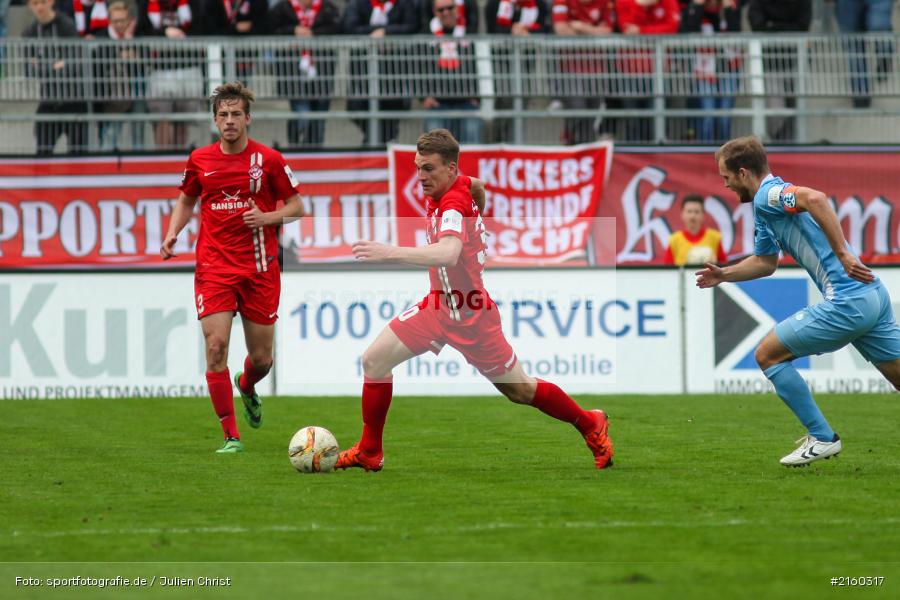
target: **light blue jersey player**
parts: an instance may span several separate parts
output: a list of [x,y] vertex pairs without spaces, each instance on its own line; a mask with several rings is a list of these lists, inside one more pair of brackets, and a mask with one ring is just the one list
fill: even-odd
[[779,251],[792,256],[809,274],[823,295],[825,301],[804,309],[781,322],[761,342],[755,352],[756,361],[779,395],[808,430],[797,449],[780,460],[785,466],[801,466],[838,454],[842,446],[840,438],[832,429],[814,401],[807,385],[791,362],[794,358],[834,351],[851,343],[865,358],[876,366],[895,388],[900,389],[900,331],[893,315],[890,297],[882,282],[860,262],[845,240],[836,214],[824,193],[812,189],[789,184],[770,173],[764,147],[755,137],[744,137],[727,142],[716,153],[719,171],[727,187],[738,194],[742,202],[752,202],[755,222],[755,250],[753,255],[732,266],[720,267],[710,264],[697,273],[697,285],[704,289],[721,283],[750,280],[771,275],[777,268]]

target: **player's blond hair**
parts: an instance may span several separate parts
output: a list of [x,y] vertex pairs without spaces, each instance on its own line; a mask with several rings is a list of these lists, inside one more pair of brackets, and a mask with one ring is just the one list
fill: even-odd
[[419,136],[417,143],[417,151],[422,155],[438,154],[442,159],[445,165],[452,162],[458,163],[460,147],[458,142],[447,129],[435,129]]
[[754,136],[746,136],[731,140],[723,145],[715,152],[716,161],[724,160],[725,167],[730,171],[736,173],[743,167],[758,176],[765,176],[769,170],[765,148],[758,138]]
[[241,82],[237,81],[227,83],[217,86],[210,97],[213,116],[217,113],[219,106],[222,102],[230,102],[236,100],[242,101],[244,110],[246,114],[250,114],[250,103],[255,100],[255,94]]

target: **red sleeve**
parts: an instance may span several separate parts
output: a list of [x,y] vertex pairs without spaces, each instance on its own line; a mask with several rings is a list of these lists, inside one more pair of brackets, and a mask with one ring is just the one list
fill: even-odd
[[630,23],[638,26],[641,34],[666,34],[678,32],[680,20],[680,9],[677,0],[662,0],[661,5],[664,11],[664,18],[659,20],[654,19],[648,11],[642,7],[637,6],[634,0],[616,0],[616,11],[620,29],[624,29]]
[[193,152],[187,160],[181,183],[178,188],[182,192],[189,197],[196,198],[200,196],[202,192],[202,186],[200,182],[200,173],[194,161]]
[[268,181],[273,191],[272,195],[275,201],[284,200],[296,194],[300,194],[300,188],[299,183],[283,156],[280,152],[273,152],[270,156],[270,169],[268,169]]
[[634,2],[634,0],[616,0],[616,8],[615,12],[618,25],[620,30],[624,30],[626,26],[630,24],[641,25],[638,21],[637,7]]
[[665,12],[663,19],[657,19],[647,22],[641,26],[641,33],[648,34],[656,34],[660,35],[667,34],[674,34],[678,32],[681,18],[678,0],[662,0],[662,7]]
[[570,19],[569,9],[567,0],[554,0],[552,8],[552,23],[568,22]]
[[447,235],[451,235],[460,238],[464,243],[467,239],[467,221],[471,216],[472,199],[470,194],[466,194],[459,190],[452,190],[441,199],[438,214],[439,221],[437,239]]
[[719,241],[717,252],[717,257],[719,264],[727,263],[728,259],[724,251],[721,241]]

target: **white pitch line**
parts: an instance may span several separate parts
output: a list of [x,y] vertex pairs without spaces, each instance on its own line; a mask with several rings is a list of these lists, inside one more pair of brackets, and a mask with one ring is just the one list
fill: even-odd
[[[228,533],[239,534],[276,533],[341,532],[361,533],[368,532],[390,533],[408,530],[386,526],[368,526],[358,525],[338,526],[313,523],[307,525],[278,525],[254,528],[235,526],[154,528],[84,529],[80,530],[35,532],[15,530],[5,533],[2,537],[19,538],[51,538],[83,536],[147,535],[180,535]],[[555,529],[571,529],[662,528],[701,528],[710,527],[773,526],[772,520],[756,521],[741,519],[730,519],[721,521],[690,522],[650,521],[595,521],[515,523],[499,522],[464,525],[457,527],[424,527],[417,532],[433,534],[451,534],[457,532],[481,532],[502,530]],[[900,518],[887,518],[878,520],[838,519],[807,521],[795,521],[783,525],[789,526],[858,525],[862,524],[891,525],[900,523]]]

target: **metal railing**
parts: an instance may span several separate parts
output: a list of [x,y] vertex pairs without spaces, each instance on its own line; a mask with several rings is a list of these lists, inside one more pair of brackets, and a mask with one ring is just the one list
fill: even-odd
[[[900,36],[873,34],[858,36],[791,36],[614,36],[598,39],[488,36],[452,40],[410,36],[379,39],[342,37],[308,39],[266,37],[237,40],[212,38],[170,40],[145,38],[125,41],[2,40],[5,76],[0,81],[0,153],[31,153],[39,146],[31,129],[50,135],[66,132],[73,150],[172,149],[209,142],[211,131],[206,97],[217,84],[239,78],[255,90],[254,137],[283,146],[380,146],[390,139],[411,143],[423,127],[443,124],[459,131],[465,142],[576,143],[608,134],[625,143],[721,142],[726,137],[752,132],[767,140],[804,143],[824,140],[847,143],[894,142],[900,129],[900,77],[893,59]],[[420,101],[428,96],[439,99],[441,108],[425,111]],[[159,128],[182,129],[161,145]],[[121,128],[126,122],[133,131],[128,137]]]

